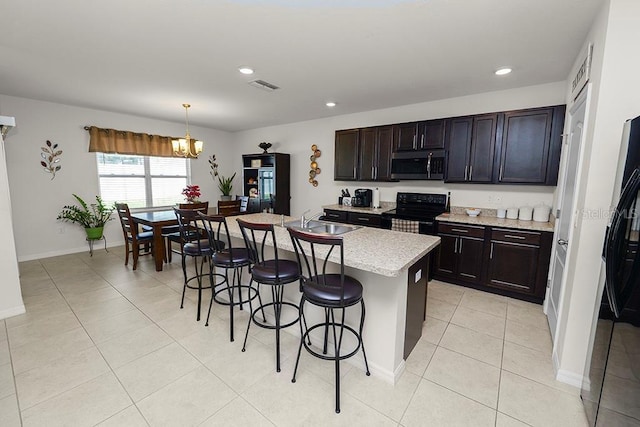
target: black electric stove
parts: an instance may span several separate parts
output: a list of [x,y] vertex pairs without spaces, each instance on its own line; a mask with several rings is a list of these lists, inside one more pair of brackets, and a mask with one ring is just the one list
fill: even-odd
[[446,211],[447,195],[445,194],[413,193],[398,192],[396,200],[396,209],[386,212],[382,214],[382,224],[383,228],[391,229],[392,218],[418,222],[419,226],[419,234],[436,235],[436,229],[435,218]]

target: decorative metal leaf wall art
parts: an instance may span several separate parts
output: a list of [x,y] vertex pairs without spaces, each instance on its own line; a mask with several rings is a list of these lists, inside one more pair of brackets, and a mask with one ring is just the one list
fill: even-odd
[[55,179],[55,175],[61,168],[60,162],[61,160],[59,157],[63,151],[58,149],[58,144],[47,140],[46,142],[46,146],[41,147],[41,156],[43,160],[40,161],[41,166],[43,167],[46,172],[52,174],[51,180]]

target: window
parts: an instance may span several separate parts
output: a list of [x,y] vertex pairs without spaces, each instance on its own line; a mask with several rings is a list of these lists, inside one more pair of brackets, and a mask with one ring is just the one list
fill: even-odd
[[190,165],[188,160],[184,158],[156,157],[97,153],[97,162],[101,196],[107,203],[117,202],[123,202],[128,204],[130,208],[135,208],[169,206],[183,201],[182,190],[190,182]]

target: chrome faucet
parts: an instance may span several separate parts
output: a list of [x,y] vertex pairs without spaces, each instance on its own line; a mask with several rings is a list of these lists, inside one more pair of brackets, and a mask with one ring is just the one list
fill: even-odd
[[[302,228],[306,228],[311,220],[316,219],[323,215],[325,213],[323,212],[319,212],[307,218],[304,217],[304,212],[301,220],[301,224]],[[305,213],[309,212],[309,210],[305,212]]]
[[300,227],[305,228],[307,223],[308,223],[308,220],[305,219],[305,215],[311,211],[311,209],[307,209],[309,210],[304,211],[301,216],[300,223]]

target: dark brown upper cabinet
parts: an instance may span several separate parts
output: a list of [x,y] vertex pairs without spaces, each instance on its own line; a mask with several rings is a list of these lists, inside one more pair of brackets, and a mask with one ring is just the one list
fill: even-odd
[[334,180],[392,181],[390,170],[392,153],[405,153],[400,156],[410,156],[412,151],[446,149],[446,166],[443,181],[454,183],[474,183],[557,185],[564,121],[565,105],[546,107],[396,124],[376,127],[336,131]]
[[498,164],[496,182],[507,184],[525,184],[556,185],[558,174],[565,110],[564,106],[552,107],[505,112],[499,147],[496,160]]
[[384,126],[336,131],[335,144],[335,157],[334,180],[379,181],[391,181],[391,172],[392,126]]
[[357,180],[358,151],[359,145],[359,129],[344,130],[336,131],[335,136],[335,152],[334,175],[334,180]]
[[394,144],[393,151],[396,152],[434,149],[440,149],[444,148],[445,138],[445,120],[440,119],[418,122],[405,123],[393,125],[394,135]]
[[496,135],[498,119],[498,113],[450,119],[448,125],[448,135],[446,139],[447,161],[447,169],[445,175],[445,182],[464,182],[491,183],[493,178],[493,171]]

